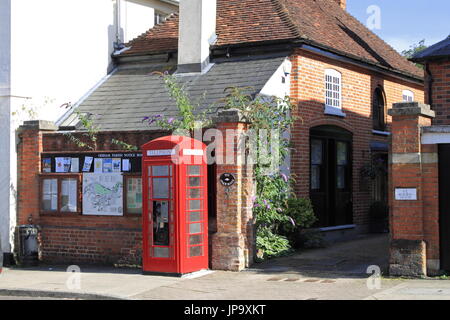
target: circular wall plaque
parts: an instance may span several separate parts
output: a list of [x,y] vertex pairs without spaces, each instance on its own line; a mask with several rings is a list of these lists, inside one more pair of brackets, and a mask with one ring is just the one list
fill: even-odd
[[234,184],[235,180],[235,178],[233,174],[229,173],[225,173],[220,176],[220,181],[222,185],[226,186],[230,186]]

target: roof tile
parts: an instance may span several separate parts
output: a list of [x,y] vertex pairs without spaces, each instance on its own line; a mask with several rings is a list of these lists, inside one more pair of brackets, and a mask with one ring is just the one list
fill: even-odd
[[[219,38],[214,46],[222,46],[252,43],[274,40],[304,40],[331,50],[357,58],[367,62],[376,64],[417,77],[423,78],[423,71],[403,57],[395,50],[337,4],[335,0],[217,0],[217,23],[216,32]],[[179,18],[178,14],[173,14],[166,22],[155,27],[127,44],[132,48],[124,52],[122,56],[172,51],[176,51],[178,44],[178,26]]]

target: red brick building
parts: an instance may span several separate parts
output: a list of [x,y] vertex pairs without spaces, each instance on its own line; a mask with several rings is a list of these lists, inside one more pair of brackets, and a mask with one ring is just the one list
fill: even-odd
[[[290,155],[289,173],[297,177],[296,191],[301,197],[311,197],[319,221],[316,226],[331,237],[340,237],[368,231],[370,205],[374,202],[387,203],[387,173],[370,176],[361,173],[376,160],[386,167],[391,120],[387,110],[393,103],[403,101],[424,101],[423,71],[405,59],[347,12],[345,1],[329,0],[217,0],[217,8],[209,2],[197,0],[202,8],[216,11],[217,15],[192,11],[187,0],[180,3],[180,14],[173,15],[165,22],[132,41],[115,57],[117,68],[106,81],[81,102],[55,125],[41,122],[27,123],[21,128],[19,194],[19,223],[26,223],[30,215],[41,226],[42,256],[45,261],[102,263],[139,260],[141,245],[141,212],[125,208],[122,216],[90,215],[82,206],[83,164],[91,158],[112,158],[128,159],[132,169],[123,173],[125,183],[137,183],[140,175],[139,152],[126,151],[116,140],[137,146],[168,133],[142,122],[142,118],[159,114],[176,117],[176,109],[160,78],[152,73],[156,71],[174,72],[194,101],[206,93],[200,107],[221,106],[216,103],[223,97],[225,88],[232,86],[249,87],[252,95],[289,95],[296,106],[295,115],[298,119],[291,131],[293,149]],[[209,179],[209,203],[211,262],[213,268],[239,270],[250,264],[253,258],[251,194],[242,190],[252,190],[251,173],[239,165],[232,167],[211,165]],[[79,114],[91,119],[101,132],[93,148],[82,147],[74,143],[74,136],[89,143],[79,119]],[[221,130],[230,128],[246,131],[246,124],[238,115],[220,112],[215,126]],[[219,173],[234,171],[238,181],[224,200],[224,186],[216,182]],[[62,184],[76,189],[72,212],[62,211]],[[76,158],[79,165],[78,172],[55,172],[57,163],[64,165],[64,158]],[[43,200],[51,210],[43,210]]]
[[449,182],[450,128],[450,37],[413,56],[413,61],[423,64],[426,72],[425,85],[426,104],[408,103],[395,105],[390,113],[393,117],[392,134],[390,197],[391,212],[390,217],[392,238],[390,260],[390,273],[394,275],[411,275],[415,276],[434,275],[450,270],[449,203]]

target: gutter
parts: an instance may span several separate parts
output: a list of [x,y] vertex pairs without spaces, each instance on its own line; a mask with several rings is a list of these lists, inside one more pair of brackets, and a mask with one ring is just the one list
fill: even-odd
[[[327,46],[325,46],[313,41],[305,39],[294,41],[303,47],[306,45],[306,47],[315,48],[331,55],[330,57],[334,57],[339,60],[343,61],[342,57],[361,62],[364,64],[370,65],[374,67],[401,77],[405,77],[418,83],[423,84],[424,80],[423,77],[419,77],[413,74],[396,69],[391,68],[378,63],[356,56],[343,52]],[[347,60],[345,61],[351,63],[351,62]]]
[[210,50],[215,51],[224,50],[228,52],[234,51],[231,49],[259,47],[277,44],[281,46],[296,48],[301,48],[332,59],[348,63],[371,70],[390,75],[400,79],[414,82],[423,85],[424,79],[415,75],[395,69],[390,68],[380,64],[362,58],[357,56],[351,55],[306,39],[287,39],[283,40],[275,40],[241,44],[236,44],[217,46],[213,46]]

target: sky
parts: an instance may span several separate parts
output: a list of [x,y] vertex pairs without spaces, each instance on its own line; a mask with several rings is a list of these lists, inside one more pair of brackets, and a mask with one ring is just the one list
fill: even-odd
[[[429,46],[438,42],[450,35],[450,0],[347,0],[347,9],[350,14],[366,25],[372,25],[381,29],[371,29],[399,52],[409,49],[411,45],[425,39],[425,45]],[[373,18],[377,16],[373,6],[378,6],[380,15],[379,25],[377,24],[378,20]],[[371,7],[370,13],[366,13],[369,7]]]

